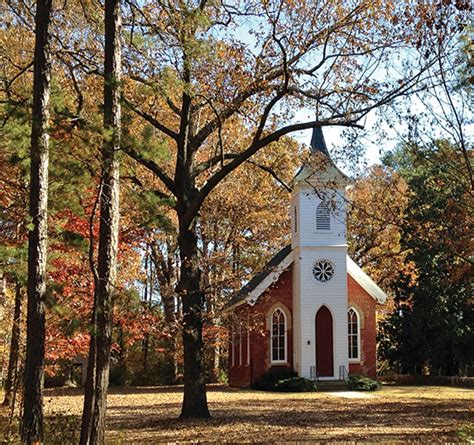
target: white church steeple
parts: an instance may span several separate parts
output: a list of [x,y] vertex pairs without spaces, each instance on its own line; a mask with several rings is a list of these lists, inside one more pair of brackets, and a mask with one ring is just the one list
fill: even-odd
[[313,131],[311,142],[311,155],[308,163],[302,166],[294,179],[291,201],[292,235],[292,247],[307,246],[342,245],[346,243],[345,196],[346,188],[352,181],[338,169],[330,157],[321,128],[317,127]]
[[311,142],[311,155],[307,164],[303,165],[294,180],[291,201],[292,234],[291,238],[294,255],[293,280],[293,308],[296,322],[294,340],[294,363],[299,375],[310,378],[314,372],[322,379],[337,379],[343,373],[348,371],[347,322],[346,210],[345,189],[352,181],[336,167],[329,154],[321,128],[317,127],[313,131]]

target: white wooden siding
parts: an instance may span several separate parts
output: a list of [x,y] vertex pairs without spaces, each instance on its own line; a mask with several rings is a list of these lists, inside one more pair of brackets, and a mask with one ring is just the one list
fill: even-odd
[[[339,366],[344,366],[348,370],[347,324],[348,294],[347,290],[346,231],[344,189],[339,189],[335,195],[337,206],[336,211],[331,211],[331,231],[316,231],[316,209],[321,199],[311,186],[299,183],[294,189],[292,195],[292,209],[296,204],[297,212],[297,231],[292,233],[292,247],[294,251],[293,275],[294,347],[294,366],[299,375],[310,378],[310,370],[316,363],[315,317],[317,312],[322,305],[326,305],[333,316],[334,369],[334,378],[339,378]],[[320,283],[315,280],[312,273],[312,269],[315,262],[321,259],[330,260],[335,266],[335,275],[329,282]],[[323,191],[323,196],[328,196],[331,191]]]

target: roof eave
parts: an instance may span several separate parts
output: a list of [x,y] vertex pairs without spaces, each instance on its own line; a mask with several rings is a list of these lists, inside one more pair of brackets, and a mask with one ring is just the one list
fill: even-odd
[[388,297],[384,291],[348,256],[346,256],[347,262],[347,272],[373,299],[377,301],[381,304],[385,304]]
[[294,254],[292,249],[279,263],[275,265],[272,271],[253,289],[244,296],[243,296],[241,300],[237,301],[231,305],[222,309],[222,313],[225,313],[235,309],[240,306],[246,303],[252,306],[255,305],[258,299],[271,285],[277,281],[280,276],[292,263],[294,259]]

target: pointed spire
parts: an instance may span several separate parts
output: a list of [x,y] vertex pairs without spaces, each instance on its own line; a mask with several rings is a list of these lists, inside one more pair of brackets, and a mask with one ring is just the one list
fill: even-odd
[[310,147],[311,145],[311,150],[312,154],[314,154],[318,152],[322,152],[323,153],[329,157],[329,153],[326,145],[322,129],[321,127],[314,127],[313,132]]
[[321,127],[315,127],[313,130],[310,147],[311,154],[316,155],[319,153],[323,153],[325,157],[314,156],[312,160],[317,161],[312,164],[311,159],[300,168],[294,179],[294,184],[303,181],[312,181],[323,185],[327,188],[328,183],[334,186],[344,186],[349,185],[353,182],[349,177],[339,170],[337,166],[332,159],[329,153],[324,137],[323,132]]

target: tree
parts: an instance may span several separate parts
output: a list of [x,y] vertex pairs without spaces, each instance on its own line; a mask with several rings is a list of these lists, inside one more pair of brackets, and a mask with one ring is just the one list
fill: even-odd
[[385,291],[392,295],[397,285],[401,273],[408,279],[412,278],[412,284],[417,280],[413,262],[406,259],[410,251],[402,248],[402,229],[409,199],[408,188],[403,178],[399,173],[381,165],[376,165],[369,169],[368,173],[356,181],[353,188],[348,193],[349,206],[348,211],[348,249],[351,256],[371,277]]
[[[198,242],[201,247],[198,266],[203,272],[202,286],[205,293],[205,311],[203,315],[203,328],[206,332],[205,357],[207,365],[207,381],[216,381],[222,364],[218,346],[223,343],[218,337],[221,331],[220,310],[226,302],[229,295],[240,288],[243,281],[248,279],[277,251],[288,241],[288,227],[289,184],[301,163],[297,143],[288,137],[274,144],[272,152],[257,154],[252,162],[248,162],[228,176],[205,201],[197,229]],[[177,353],[180,347],[176,338],[181,325],[181,313],[175,291],[180,263],[174,214],[167,209],[169,223],[163,227],[159,225],[151,229],[148,236],[156,279],[156,294],[162,304],[165,324],[163,333],[170,338],[166,347],[171,380],[176,372]],[[135,188],[135,194],[142,203],[147,201],[143,198],[150,194],[155,184],[143,181]],[[236,123],[233,130],[236,139],[244,137],[245,129]],[[153,200],[146,204],[148,209],[143,216],[157,211],[157,203]],[[150,226],[150,219],[146,218],[142,223]],[[134,220],[140,222],[139,217]]]
[[94,303],[87,380],[81,431],[81,445],[104,443],[107,392],[109,376],[113,321],[112,317],[113,299],[115,295],[117,259],[119,211],[119,158],[121,127],[121,109],[120,105],[121,85],[121,0],[105,0],[104,96],[104,140],[102,156],[103,167],[100,194],[100,219],[98,265],[96,274]]
[[[472,106],[471,102],[473,84],[470,69],[472,49],[471,28],[469,23],[461,21],[457,24],[459,31],[454,38],[448,43],[449,47],[444,47],[439,41],[435,41],[429,50],[433,55],[434,63],[429,69],[431,74],[425,88],[417,91],[411,96],[407,97],[396,106],[383,110],[386,121],[380,120],[383,125],[388,124],[392,133],[396,134],[397,140],[402,141],[409,147],[416,140],[416,146],[423,147],[428,154],[439,140],[448,140],[455,151],[459,151],[460,157],[445,158],[445,162],[451,162],[450,169],[453,173],[468,178],[463,182],[469,189],[474,190],[474,179],[471,154],[473,140],[468,131],[473,122]],[[467,2],[457,2],[455,7],[470,11],[472,6]],[[440,26],[438,21],[443,20],[442,16],[435,20],[430,21],[427,26]],[[380,142],[388,136],[384,130],[379,132]],[[435,158],[427,157],[425,162],[432,162]]]
[[47,240],[48,196],[48,163],[49,159],[48,130],[50,87],[51,74],[50,29],[52,0],[38,0],[35,19],[35,34],[33,100],[31,143],[30,195],[29,214],[32,226],[29,232],[28,271],[28,292],[27,335],[22,426],[22,442],[27,443],[43,442],[43,391],[44,369],[45,319]]
[[[370,110],[396,103],[411,93],[424,90],[445,63],[448,51],[467,15],[459,6],[463,2],[383,2],[299,1],[274,0],[262,2],[242,1],[236,5],[220,2],[198,1],[128,0],[122,4],[126,30],[123,85],[128,127],[121,148],[142,166],[131,180],[153,183],[153,192],[159,199],[154,209],[156,219],[162,216],[164,204],[172,209],[165,213],[177,228],[170,245],[180,256],[162,282],[171,296],[168,301],[183,313],[182,331],[185,353],[185,393],[182,417],[208,416],[205,388],[204,342],[202,331],[217,309],[217,295],[235,285],[250,270],[256,260],[250,244],[264,239],[249,234],[255,222],[244,214],[252,206],[235,204],[251,179],[244,177],[245,184],[235,188],[235,196],[215,196],[235,180],[234,171],[245,164],[258,168],[259,163],[272,175],[272,164],[264,159],[293,131],[331,125],[360,128]],[[101,58],[103,41],[94,2],[65,2],[55,16],[58,23],[54,35],[55,78],[66,93],[54,109],[54,134],[61,142],[61,151],[80,142],[82,150],[70,150],[68,159],[75,158],[83,171],[94,157],[95,142],[103,136],[107,141],[113,132],[98,130],[97,87],[105,75]],[[21,60],[14,49],[17,34],[27,34],[31,20],[28,7],[22,2],[9,1],[7,6],[17,18],[17,33],[0,31],[8,53],[14,53],[6,68],[6,95],[16,111],[30,99],[28,88],[18,95],[18,84],[27,82],[30,62],[24,54]],[[64,187],[77,176],[68,173],[52,187]],[[307,119],[294,115],[296,110],[310,110],[311,117]],[[219,214],[212,206],[222,206],[231,216]],[[213,242],[216,236],[230,239],[229,244]],[[232,261],[232,273],[219,262]],[[269,252],[274,246],[276,238],[268,246]],[[10,109],[5,119],[13,117]]]
[[18,378],[18,363],[20,355],[20,339],[22,315],[23,291],[21,283],[17,280],[15,284],[15,297],[11,336],[10,349],[8,364],[7,376],[5,382],[4,399],[2,405],[5,406],[9,406],[13,403],[12,396],[13,398]]
[[[129,49],[130,60],[140,61],[140,68],[130,65],[129,78],[139,86],[127,89],[124,101],[128,108],[154,128],[158,138],[169,151],[171,162],[156,157],[156,151],[134,147],[132,133],[124,149],[131,157],[154,173],[162,182],[167,194],[173,199],[179,228],[180,278],[176,290],[183,309],[184,395],[181,417],[208,417],[202,335],[205,298],[202,273],[199,266],[198,226],[203,204],[210,194],[229,174],[261,150],[292,132],[327,125],[362,127],[360,121],[371,111],[424,86],[428,69],[435,62],[425,50],[435,35],[441,45],[454,34],[449,26],[460,18],[453,6],[379,2],[343,3],[338,1],[320,2],[244,2],[236,6],[204,1],[164,2],[152,0],[143,4],[129,2],[131,10]],[[444,34],[424,26],[425,20],[443,15],[448,10],[452,12]],[[316,118],[302,123],[290,123],[295,106],[316,109]],[[380,80],[381,67],[385,65],[389,70],[395,58],[405,55],[403,62],[397,61],[396,65],[406,68],[401,75]],[[245,137],[237,142],[227,137],[239,114],[244,119]],[[233,30],[244,27],[245,20],[251,20],[251,46]]]
[[470,258],[470,244],[472,233],[472,195],[470,191],[470,176],[468,171],[462,176],[451,166],[464,164],[463,152],[446,141],[438,141],[432,146],[405,145],[387,158],[386,162],[397,170],[405,180],[409,188],[409,199],[402,225],[401,247],[409,252],[407,260],[413,262],[416,268],[417,278],[415,285],[402,272],[395,294],[395,310],[382,326],[385,336],[382,346],[383,353],[401,372],[421,374],[427,372],[433,375],[457,375],[474,362],[474,333],[472,328],[474,321],[474,307],[471,300],[470,278],[472,274],[472,266]]
[[[4,127],[5,139],[2,143],[3,150],[0,159],[0,180],[2,191],[0,198],[0,268],[2,272],[2,284],[13,290],[14,300],[11,318],[12,322],[10,340],[10,347],[3,405],[13,407],[16,391],[19,387],[20,375],[18,367],[21,350],[21,327],[23,320],[23,310],[26,279],[27,226],[28,203],[28,195],[27,166],[18,162],[18,157],[12,154],[10,149],[14,147],[15,152],[19,152],[28,145],[27,138],[18,138],[18,134],[24,134],[28,132],[28,123],[24,121],[20,124]],[[9,318],[5,315],[5,321]]]

